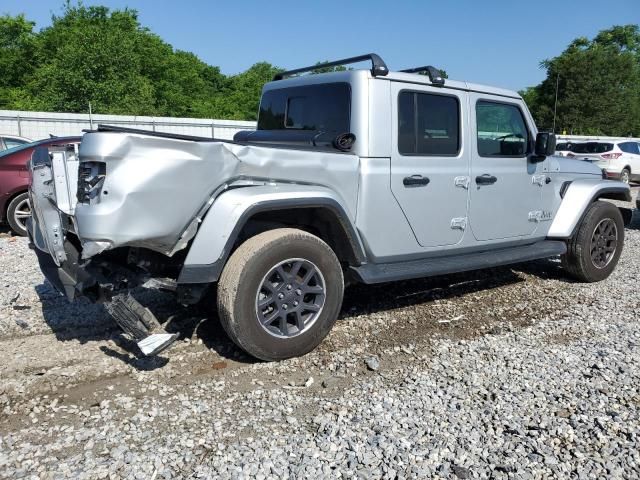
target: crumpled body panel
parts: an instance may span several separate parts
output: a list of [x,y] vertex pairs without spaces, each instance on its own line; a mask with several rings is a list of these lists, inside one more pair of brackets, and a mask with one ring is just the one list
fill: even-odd
[[173,252],[176,245],[186,244],[184,236],[194,234],[193,222],[198,222],[215,196],[235,184],[252,185],[296,183],[329,187],[341,200],[350,217],[354,218],[357,198],[359,158],[355,155],[327,152],[245,145],[219,141],[199,142],[126,133],[92,132],[85,135],[79,150],[81,167],[88,162],[102,162],[106,165],[104,181],[98,195],[88,203],[78,203],[75,210],[75,220],[78,236],[85,246],[96,253],[101,249],[123,246],[139,246],[167,254]]

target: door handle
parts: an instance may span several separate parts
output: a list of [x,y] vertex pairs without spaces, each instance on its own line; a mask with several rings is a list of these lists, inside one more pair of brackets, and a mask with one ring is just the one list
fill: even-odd
[[403,180],[403,185],[408,187],[411,186],[426,186],[430,181],[431,180],[427,177],[423,177],[422,175],[411,175],[413,176],[405,177]]
[[477,185],[489,185],[493,184],[497,182],[497,177],[493,176],[489,174],[484,174],[480,176],[477,176],[475,180]]

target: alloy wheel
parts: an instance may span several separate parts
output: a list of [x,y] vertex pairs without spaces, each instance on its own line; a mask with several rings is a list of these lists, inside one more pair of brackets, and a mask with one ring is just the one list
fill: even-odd
[[256,312],[258,320],[263,329],[271,335],[282,338],[289,338],[299,335],[310,328],[321,314],[325,303],[326,293],[325,280],[319,268],[313,263],[307,260],[299,258],[293,258],[284,261],[273,267],[269,271],[264,277],[258,289],[256,297]]
[[613,219],[609,218],[605,218],[597,224],[593,232],[590,245],[590,253],[592,262],[595,267],[599,269],[605,268],[614,257],[617,248],[618,238],[618,232],[617,227]]
[[16,207],[13,215],[15,223],[25,230],[26,230],[27,226],[26,224],[28,219],[31,217],[32,213],[28,197],[19,202]]

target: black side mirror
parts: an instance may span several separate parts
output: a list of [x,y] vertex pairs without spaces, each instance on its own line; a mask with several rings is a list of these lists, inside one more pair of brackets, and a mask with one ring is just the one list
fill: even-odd
[[556,144],[556,137],[554,133],[544,132],[539,132],[537,135],[535,144],[534,153],[534,160],[541,161],[548,156],[555,154]]

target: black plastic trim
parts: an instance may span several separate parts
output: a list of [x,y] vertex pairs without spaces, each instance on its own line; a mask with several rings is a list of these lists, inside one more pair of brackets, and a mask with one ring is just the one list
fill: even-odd
[[99,124],[96,130],[82,130],[87,133],[98,132],[108,132],[125,133],[140,134],[157,137],[200,142],[214,142],[237,143],[233,141],[207,137],[203,137],[154,131],[141,129],[117,126],[101,124]]
[[374,53],[367,54],[314,65],[278,73],[273,78],[274,81],[281,80],[287,77],[301,73],[310,72],[316,69],[337,66],[341,66],[349,64],[357,63],[368,60],[372,62],[371,72],[373,76],[383,76],[387,75],[389,71],[385,62],[381,58],[380,56]]
[[382,264],[368,264],[350,268],[359,280],[365,283],[370,284],[387,282],[440,275],[513,264],[564,254],[567,248],[565,241],[549,240],[544,240],[533,244],[499,249],[490,249],[483,251],[465,254],[455,253],[446,256],[401,262]]
[[432,84],[438,86],[442,86],[445,84],[445,80],[443,76],[441,71],[435,67],[428,65],[430,66],[424,66],[405,69],[398,71],[404,73],[427,73],[427,75]]
[[332,211],[340,221],[341,226],[346,234],[357,265],[363,264],[366,260],[366,255],[360,243],[359,237],[346,212],[337,201],[327,198],[310,198],[308,199],[292,199],[258,202],[245,210],[236,224],[225,245],[219,259],[210,264],[188,265],[183,266],[178,279],[178,284],[209,283],[217,281],[236,241],[241,231],[251,216],[262,212],[296,208],[326,208]]

